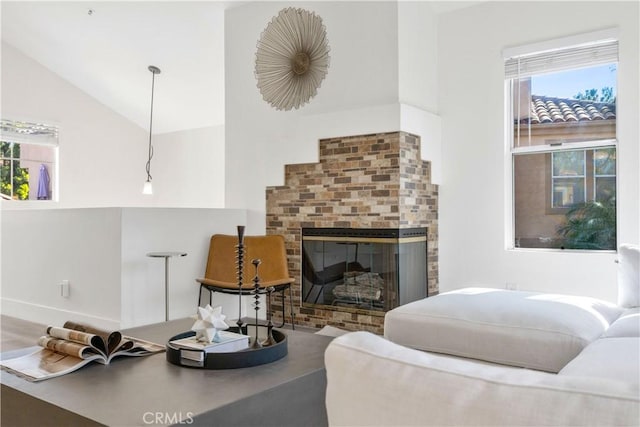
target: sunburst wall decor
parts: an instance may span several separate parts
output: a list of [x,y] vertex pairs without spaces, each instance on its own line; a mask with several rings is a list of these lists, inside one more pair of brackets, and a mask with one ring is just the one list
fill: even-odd
[[300,8],[287,8],[280,11],[265,28],[257,44],[255,71],[257,85],[265,101],[278,110],[298,109],[315,95],[328,71],[330,59],[329,54],[330,49],[322,19],[314,13]]

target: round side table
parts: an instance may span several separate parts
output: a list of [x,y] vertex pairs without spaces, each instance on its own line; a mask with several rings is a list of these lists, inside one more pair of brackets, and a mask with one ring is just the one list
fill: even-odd
[[185,252],[151,252],[146,254],[147,257],[158,258],[164,258],[165,262],[165,317],[165,321],[169,321],[169,300],[168,296],[169,278],[169,258],[174,257],[183,257],[188,254]]

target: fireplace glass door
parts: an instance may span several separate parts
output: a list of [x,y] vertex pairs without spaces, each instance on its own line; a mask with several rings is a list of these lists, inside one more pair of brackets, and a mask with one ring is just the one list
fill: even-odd
[[379,311],[387,311],[395,307],[427,296],[427,264],[426,229],[348,229],[304,228],[302,235],[302,293],[303,305],[319,305]]

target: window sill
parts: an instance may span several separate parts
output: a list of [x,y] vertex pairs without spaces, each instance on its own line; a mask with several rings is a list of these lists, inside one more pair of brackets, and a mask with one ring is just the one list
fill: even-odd
[[597,250],[575,249],[568,249],[546,248],[524,248],[508,247],[505,249],[507,252],[522,253],[556,253],[585,254],[616,254],[618,250]]

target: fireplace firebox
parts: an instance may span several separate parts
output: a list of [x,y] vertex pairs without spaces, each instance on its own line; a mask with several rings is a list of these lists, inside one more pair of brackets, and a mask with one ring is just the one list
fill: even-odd
[[316,306],[347,307],[372,311],[386,311],[403,304],[427,297],[427,228],[389,229],[319,228],[302,228],[302,261],[301,259],[302,306]]

